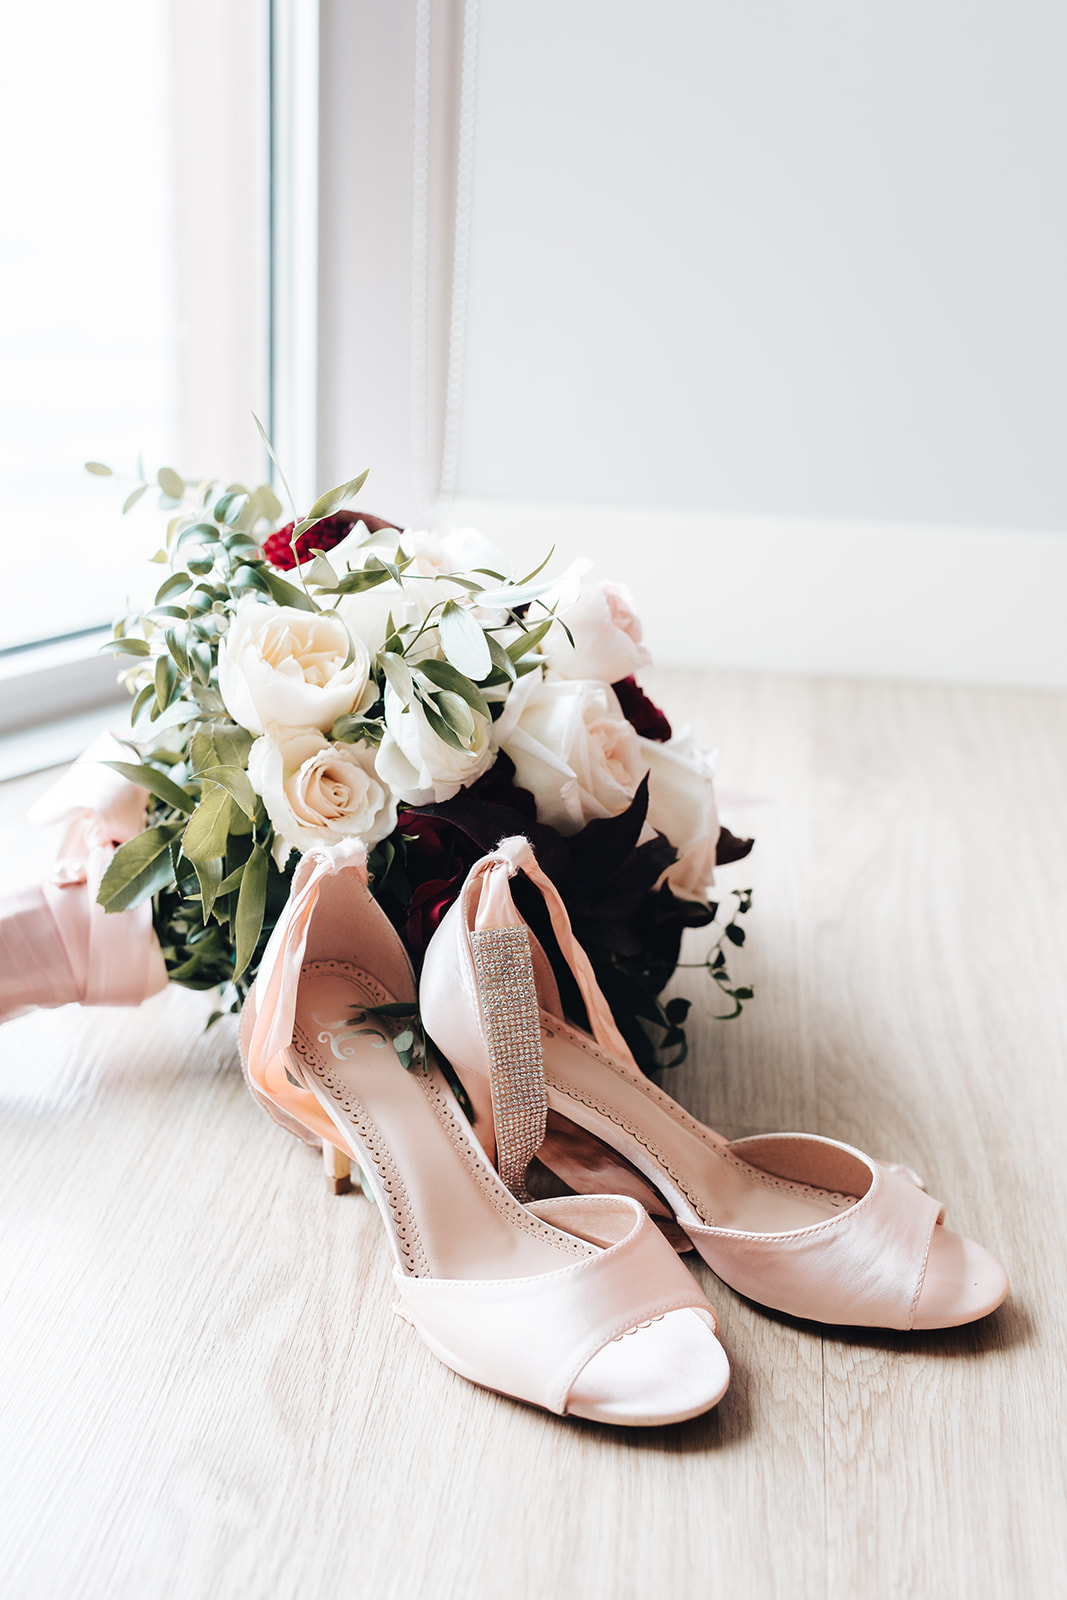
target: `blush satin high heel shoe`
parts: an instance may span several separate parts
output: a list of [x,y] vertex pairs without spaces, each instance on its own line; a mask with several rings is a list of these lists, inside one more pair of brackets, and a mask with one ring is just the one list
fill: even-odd
[[[509,949],[514,982],[537,992],[546,1104],[558,1130],[578,1129],[580,1140],[607,1148],[596,1182],[610,1188],[611,1152],[618,1156],[618,1186],[631,1193],[651,1190],[652,1208],[672,1216],[713,1271],[735,1290],[771,1309],[829,1324],[925,1329],[955,1326],[983,1317],[1001,1303],[1009,1288],[1003,1268],[983,1247],[944,1227],[944,1209],[905,1168],[887,1166],[840,1142],[804,1134],[763,1135],[729,1142],[702,1124],[640,1073],[619,1033],[585,955],[574,938],[563,902],[525,839],[515,837],[476,864],[429,946],[421,980],[420,1003],[424,1026],[460,1077],[474,1107],[474,1129],[502,1171],[528,1158],[524,1147],[515,1153],[501,1080],[502,1056],[483,1042],[480,1018],[492,1016],[495,950]],[[515,906],[508,881],[520,869],[544,896],[558,947],[576,977],[589,1019],[591,1035],[566,1023],[549,962]],[[579,1163],[564,1173],[572,1189],[584,1186]],[[553,1166],[552,1139],[541,1150],[542,1163]]]
[[[335,1178],[334,1150],[358,1163],[365,1185],[379,1205],[393,1252],[398,1313],[446,1365],[473,1382],[554,1412],[614,1424],[653,1425],[685,1420],[714,1406],[728,1385],[729,1369],[707,1300],[637,1203],[614,1196],[577,1196],[525,1206],[507,1189],[490,1164],[438,1068],[403,1067],[391,1042],[399,1024],[380,1008],[415,1006],[414,979],[400,940],[368,891],[365,850],[354,842],[305,854],[296,872],[288,904],[272,936],[239,1025],[242,1060],[251,1092],[278,1122],[310,1143],[323,1142]],[[515,1127],[536,1138],[536,1101],[529,1106],[519,1052],[500,1089]]]

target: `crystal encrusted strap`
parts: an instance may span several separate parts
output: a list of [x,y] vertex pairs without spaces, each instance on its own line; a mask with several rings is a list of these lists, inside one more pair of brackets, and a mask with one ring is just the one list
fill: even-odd
[[524,1177],[529,1163],[543,1142],[546,1130],[547,1104],[543,1064],[540,1018],[527,928],[507,926],[472,932],[471,943],[490,1059],[490,1075],[499,1176],[521,1202],[529,1199]]

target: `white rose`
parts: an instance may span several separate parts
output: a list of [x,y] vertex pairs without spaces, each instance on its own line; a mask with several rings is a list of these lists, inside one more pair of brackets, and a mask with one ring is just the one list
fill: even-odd
[[641,738],[642,757],[649,770],[649,824],[666,837],[679,853],[679,858],[661,877],[680,898],[706,901],[708,888],[712,885],[719,828],[713,785],[714,756],[696,747],[689,729],[665,743]]
[[415,699],[405,708],[391,687],[386,686],[384,701],[385,734],[377,755],[377,770],[400,797],[411,804],[439,803],[451,797],[486,771],[496,757],[491,741],[492,725],[480,712],[472,711],[474,731],[466,748],[457,750],[435,732],[419,703]]
[[498,728],[498,743],[516,765],[516,783],[534,795],[539,820],[566,834],[575,833],[590,820],[618,815],[629,805],[647,767],[639,739],[623,715],[617,697],[605,683],[585,681],[540,681],[531,674],[513,689]]
[[253,733],[262,734],[268,723],[328,731],[338,716],[367,709],[377,694],[369,675],[370,659],[365,643],[336,615],[263,604],[248,596],[240,601],[230,628],[219,648],[219,689],[226,708],[237,723]]
[[396,800],[376,770],[374,748],[368,743],[331,743],[317,730],[282,728],[272,724],[269,734],[256,740],[249,754],[248,773],[254,789],[261,795],[281,845],[275,852],[281,867],[292,846],[302,853],[316,844],[334,844],[347,837],[358,837],[369,847],[387,836],[396,825]]
[[651,663],[651,657],[642,643],[642,626],[634,610],[629,591],[618,583],[584,585],[577,599],[566,611],[566,623],[574,639],[573,647],[561,625],[554,626],[546,640],[544,648],[550,670],[558,676],[569,679],[593,679],[612,684],[630,676]]

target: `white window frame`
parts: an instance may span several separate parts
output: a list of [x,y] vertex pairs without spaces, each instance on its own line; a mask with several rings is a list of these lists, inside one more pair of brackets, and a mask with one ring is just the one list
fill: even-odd
[[[275,9],[318,11],[314,0],[226,0],[185,0],[171,9],[170,63],[182,135],[174,144],[177,327],[177,466],[188,473],[219,471],[263,481],[268,466],[249,411],[270,416],[269,328],[270,264],[269,239],[269,61]],[[0,651],[0,779],[70,760],[102,727],[118,722],[127,700],[117,682],[114,656],[99,653],[111,630],[91,628]]]
[[[210,114],[183,125],[177,167],[179,467],[184,473],[221,472],[260,482],[271,471],[248,413],[263,417],[299,504],[366,464],[374,469],[368,504],[408,523],[433,515],[451,489],[460,396],[465,237],[457,225],[457,173],[469,168],[478,0],[226,0],[185,0],[173,9],[173,66],[181,105],[224,108],[224,139]],[[93,714],[103,727],[123,703],[110,656],[97,654],[107,629],[0,653],[0,777],[71,759],[83,747]],[[388,139],[367,137],[377,117],[388,121]],[[361,249],[350,248],[355,215]]]

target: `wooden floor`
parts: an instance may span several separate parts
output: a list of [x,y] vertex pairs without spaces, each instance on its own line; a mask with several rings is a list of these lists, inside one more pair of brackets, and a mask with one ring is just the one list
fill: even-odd
[[[472,1387],[438,1364],[391,1312],[390,1262],[376,1213],[362,1197],[328,1198],[313,1155],[264,1119],[242,1086],[230,1029],[201,1032],[211,1002],[176,989],[135,1012],[39,1013],[8,1025],[0,1038],[4,1287],[0,1563],[6,1600],[372,1596],[377,1600],[623,1600],[1043,1597],[1067,1594],[1065,1342],[1067,1291],[1067,696],[659,673],[653,686],[673,713],[718,747],[725,820],[760,837],[756,855],[722,876],[757,889],[748,947],[736,964],[758,993],[740,1022],[714,1023],[702,973],[675,987],[697,998],[693,1056],[668,1084],[692,1109],[729,1134],[786,1127],[822,1131],[918,1169],[957,1225],[1003,1256],[1014,1282],[1009,1303],[981,1325],[939,1335],[828,1332],[758,1312],[697,1267],[719,1312],[735,1378],[716,1413],[671,1430],[615,1431],[551,1418]],[[20,816],[48,774],[0,789],[0,861],[5,884],[30,873],[46,843],[27,839]]]

